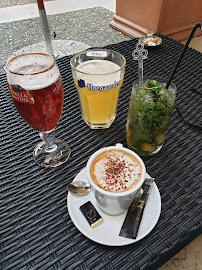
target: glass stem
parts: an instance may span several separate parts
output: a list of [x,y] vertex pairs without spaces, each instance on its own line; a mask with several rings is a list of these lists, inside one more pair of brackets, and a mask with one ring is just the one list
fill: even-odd
[[46,133],[40,133],[40,136],[43,141],[45,141],[44,150],[49,153],[50,153],[54,152],[57,148],[57,146],[55,142],[55,135],[53,130],[52,132]]

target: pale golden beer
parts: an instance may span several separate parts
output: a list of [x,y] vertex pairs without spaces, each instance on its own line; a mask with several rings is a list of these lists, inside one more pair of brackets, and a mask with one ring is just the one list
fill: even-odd
[[80,53],[75,56],[71,59],[71,64],[74,81],[78,94],[81,108],[82,116],[83,120],[92,128],[107,128],[111,125],[115,118],[116,114],[116,110],[120,88],[121,88],[123,81],[125,65],[125,58],[121,55],[113,51],[100,49],[94,50],[88,50]]

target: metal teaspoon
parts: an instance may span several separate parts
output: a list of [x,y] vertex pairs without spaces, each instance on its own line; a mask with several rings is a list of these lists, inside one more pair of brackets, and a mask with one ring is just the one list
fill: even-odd
[[77,195],[84,195],[90,192],[91,188],[89,184],[85,182],[81,181],[76,181],[74,182],[70,182],[72,183],[68,184],[68,190],[73,193]]

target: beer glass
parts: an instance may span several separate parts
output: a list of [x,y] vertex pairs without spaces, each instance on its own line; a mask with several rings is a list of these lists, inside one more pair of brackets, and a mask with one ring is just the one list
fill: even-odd
[[60,119],[62,113],[64,100],[64,90],[61,75],[53,57],[47,54],[37,53],[30,53],[17,56],[8,61],[7,66],[7,79],[9,91],[14,104],[21,117],[34,129],[39,132],[42,140],[36,147],[33,152],[34,159],[38,165],[45,167],[55,167],[61,165],[69,158],[70,150],[66,142],[58,139],[55,139],[53,131]]
[[123,83],[126,62],[124,56],[114,51],[106,49],[89,49],[73,56],[70,62],[74,81],[78,93],[83,121],[92,129],[107,128],[111,126],[116,116],[116,111],[119,93],[121,87]]

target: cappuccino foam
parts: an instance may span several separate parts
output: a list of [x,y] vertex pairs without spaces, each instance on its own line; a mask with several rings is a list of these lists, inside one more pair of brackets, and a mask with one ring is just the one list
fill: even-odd
[[114,192],[123,192],[131,189],[139,182],[142,173],[141,166],[140,162],[131,154],[121,150],[109,150],[104,152],[103,152],[97,156],[93,161],[91,165],[90,171],[91,177],[95,184],[101,188],[107,191]]

